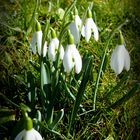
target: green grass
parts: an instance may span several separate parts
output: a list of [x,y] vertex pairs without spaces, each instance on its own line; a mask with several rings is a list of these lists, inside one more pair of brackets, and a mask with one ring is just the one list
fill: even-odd
[[[66,80],[58,74],[61,82],[53,89],[48,89],[51,93],[56,94],[56,99],[54,103],[54,118],[59,117],[59,112],[61,108],[64,108],[64,115],[62,119],[54,130],[47,129],[49,128],[48,118],[40,123],[40,132],[45,139],[58,139],[89,140],[93,139],[100,140],[109,139],[109,137],[115,140],[138,140],[140,137],[139,101],[140,97],[137,93],[139,92],[139,82],[140,78],[139,73],[139,62],[140,58],[139,54],[140,38],[140,29],[139,27],[140,21],[138,1],[126,0],[122,1],[118,0],[95,0],[93,3],[93,10],[92,8],[93,18],[99,27],[100,35],[99,42],[96,43],[93,39],[93,37],[88,45],[83,38],[82,41],[79,45],[79,49],[83,57],[86,52],[85,62],[85,68],[81,75],[77,76],[74,75]],[[33,110],[29,115],[33,118],[35,118],[37,109],[38,111],[39,109],[45,119],[45,112],[43,109],[42,95],[40,95],[40,81],[39,74],[29,63],[30,58],[29,47],[29,43],[35,30],[35,27],[33,15],[38,19],[42,26],[43,31],[44,30],[47,22],[46,35],[47,40],[50,41],[50,35],[49,26],[53,27],[59,33],[63,25],[62,21],[57,14],[57,9],[62,8],[65,10],[71,5],[72,1],[51,1],[43,0],[37,5],[36,14],[34,15],[35,6],[36,6],[33,0],[30,1],[26,0],[19,2],[15,0],[15,3],[5,2],[0,2],[2,8],[0,16],[1,23],[0,24],[0,70],[1,68],[0,77],[1,77],[0,84],[1,85],[0,96],[1,107],[0,112],[0,118],[2,121],[0,124],[0,139],[12,139],[16,132],[10,130],[13,126],[18,124],[20,119],[22,118],[21,111],[16,105],[23,103],[29,106]],[[125,24],[121,28],[126,43],[126,47],[129,51],[131,58],[131,68],[129,72],[124,71],[118,76],[116,76],[110,67],[110,59],[112,51],[120,41],[116,33],[110,40],[101,75],[99,75],[99,69],[101,64],[104,51],[112,34],[121,24]],[[28,92],[27,81],[30,80],[36,85],[38,94],[39,94],[32,104],[28,101]],[[84,17],[85,12],[87,8],[92,1],[88,1],[80,0],[76,4],[80,17]],[[96,100],[96,111],[93,110],[93,102],[97,79],[98,75],[99,77]],[[85,91],[81,88],[85,86],[83,86],[79,89],[83,75],[83,83],[87,85]],[[73,93],[78,101],[76,102],[69,96],[70,92]],[[92,63],[89,68],[86,68],[91,55]],[[33,56],[33,60],[37,63],[39,63],[38,56]],[[29,70],[32,73],[32,77],[27,77]],[[65,46],[67,40],[63,38],[62,42]],[[73,118],[70,119],[72,111],[73,110]],[[79,102],[83,107],[78,108]],[[72,119],[71,128],[69,123],[71,119]],[[51,3],[51,8],[50,12],[47,12],[49,9]],[[74,111],[73,106],[77,106],[77,108]],[[71,16],[67,15],[66,20]],[[46,21],[50,19],[50,24]],[[55,93],[54,90],[60,91]],[[62,73],[62,69],[60,66],[60,70]],[[58,132],[62,135],[60,136],[57,132]],[[80,77],[79,81],[76,80]]]

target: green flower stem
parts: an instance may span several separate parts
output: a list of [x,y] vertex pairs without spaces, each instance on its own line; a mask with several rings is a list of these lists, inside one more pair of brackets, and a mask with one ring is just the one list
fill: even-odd
[[[63,17],[62,23],[65,23],[66,16],[70,13],[75,6],[77,1],[78,0],[74,0],[72,4],[69,6],[65,12],[64,16]],[[62,24],[62,28],[60,29],[63,29],[65,25],[66,24]]]
[[36,2],[34,10],[30,21],[28,27],[27,31],[27,35],[31,32],[33,21],[34,23],[34,19],[36,19],[36,15],[38,7],[38,2]]

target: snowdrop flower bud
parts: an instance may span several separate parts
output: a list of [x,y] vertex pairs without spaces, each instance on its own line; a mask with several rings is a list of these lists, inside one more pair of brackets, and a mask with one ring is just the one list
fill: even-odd
[[[56,38],[56,34],[54,30],[52,29],[51,28],[52,32],[52,39],[49,46],[48,51],[48,55],[51,61],[55,61],[56,60],[56,56],[58,49],[59,45],[59,41],[57,37]],[[64,50],[62,44],[60,47],[60,59],[63,59],[64,54]]]
[[98,29],[95,23],[92,18],[92,14],[90,10],[91,9],[88,9],[87,14],[87,18],[85,22],[85,26],[82,27],[82,36],[85,37],[87,43],[88,42],[89,42],[92,32],[94,33],[94,37],[95,41],[98,41],[99,37],[99,34]]
[[37,131],[33,128],[33,124],[31,118],[29,117],[26,118],[25,129],[20,132],[15,138],[15,140],[43,140],[42,137],[38,131]]
[[36,54],[36,43],[37,45],[38,54],[41,55],[41,51],[42,41],[42,32],[40,23],[37,21],[36,22],[36,29],[37,31],[33,34],[32,43],[31,41],[31,46],[30,47],[33,53]]
[[120,34],[121,42],[123,43],[122,45],[118,45],[114,50],[111,57],[111,61],[110,63],[111,67],[115,72],[117,75],[121,73],[123,69],[127,70],[127,72],[130,68],[130,57],[128,52],[126,48],[125,49],[124,40],[122,37],[122,34]]
[[76,8],[75,7],[75,12],[73,13],[75,13],[73,21],[69,26],[69,28],[71,32],[71,33],[74,37],[75,41],[75,44],[78,44],[80,40],[80,31],[82,24],[82,22],[79,16],[78,17],[78,12]]
[[81,72],[82,66],[82,60],[78,50],[77,49],[74,43],[74,39],[72,35],[69,33],[68,40],[68,45],[67,45],[63,60],[63,64],[64,68],[67,73],[71,72],[72,69],[75,65],[75,71],[77,74]]

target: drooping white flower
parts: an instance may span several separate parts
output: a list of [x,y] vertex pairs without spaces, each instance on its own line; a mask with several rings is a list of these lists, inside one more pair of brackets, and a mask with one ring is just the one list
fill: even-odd
[[80,29],[82,25],[82,22],[79,16],[77,15],[75,15],[74,18],[74,20],[69,26],[70,31],[73,36],[74,36],[75,44],[78,44],[80,40]]
[[56,56],[58,51],[59,50],[60,59],[63,59],[64,53],[64,49],[62,45],[61,44],[59,49],[59,45],[59,41],[57,37],[56,38],[56,34],[54,30],[54,29],[51,28],[52,38],[52,39],[49,46],[48,51],[48,57],[49,57],[51,61],[55,61],[56,60]]
[[99,34],[97,26],[93,20],[92,18],[92,14],[90,10],[88,8],[88,11],[87,18],[85,22],[85,26],[82,27],[82,36],[85,37],[86,41],[86,42],[90,42],[89,41],[91,37],[92,31],[94,33],[94,37],[95,41],[98,41],[99,37]]
[[66,49],[63,60],[63,64],[64,68],[67,73],[71,72],[72,68],[75,67],[75,71],[77,74],[80,73],[80,72],[82,68],[82,60],[78,50],[77,49],[74,43],[74,39],[72,35],[69,36],[70,39],[68,40],[73,40],[69,42],[66,48]]
[[130,57],[128,52],[126,48],[125,49],[125,45],[121,44],[123,45],[118,45],[114,50],[111,57],[111,61],[110,63],[111,67],[115,72],[117,75],[121,73],[123,69],[127,70],[127,72],[130,68]]
[[24,121],[25,125],[25,129],[20,132],[15,138],[15,140],[43,140],[42,137],[39,132],[34,129],[33,127],[33,123],[31,118],[29,116],[28,118],[28,114],[25,119],[25,123]]
[[39,55],[41,55],[41,51],[42,41],[42,32],[40,23],[37,21],[37,30],[33,35],[32,41],[30,46],[31,50],[35,55],[36,53],[36,44],[37,46],[37,50]]
[[[58,37],[57,39],[56,37],[52,39],[49,46],[48,51],[48,55],[51,61],[55,61],[56,59],[56,55],[58,50],[59,44],[59,42]],[[62,44],[60,47],[60,59],[63,59],[64,54],[64,50]]]
[[42,137],[38,131],[37,131],[33,128],[30,130],[25,130],[25,129],[20,132],[15,138],[15,140],[43,140]]

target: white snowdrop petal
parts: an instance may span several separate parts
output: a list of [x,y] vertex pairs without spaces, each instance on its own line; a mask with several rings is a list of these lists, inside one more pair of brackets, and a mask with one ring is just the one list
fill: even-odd
[[37,42],[38,54],[41,55],[41,51],[42,41],[42,31],[35,32],[37,33]]
[[130,57],[129,53],[124,46],[124,69],[128,71],[129,71],[130,67]]
[[64,68],[68,74],[70,72],[74,66],[72,55],[71,47],[74,47],[70,45],[68,45],[65,52],[63,60],[63,64]]
[[57,38],[55,38],[51,40],[48,51],[48,55],[51,61],[55,61],[56,59],[56,50],[58,49],[59,41]]
[[76,25],[73,21],[72,23],[70,23],[69,27],[71,34],[75,33]]
[[46,57],[47,51],[47,41],[45,41],[43,48],[43,57]]
[[99,34],[98,29],[95,23],[91,17],[90,22],[92,31],[93,30],[94,34],[94,38],[97,42],[99,38]]
[[37,36],[36,31],[33,35],[32,41],[30,47],[31,51],[35,54],[36,54],[36,46],[37,40]]
[[82,68],[82,60],[78,50],[77,51],[76,46],[73,46],[73,55],[75,66],[75,70],[77,74],[79,74]]
[[116,65],[116,70],[119,70],[117,71],[119,75],[122,71],[124,67],[124,62],[125,64],[124,59],[125,59],[124,56],[124,48],[123,47],[125,46],[121,45],[119,47],[118,45],[117,58],[116,57],[117,62],[115,62],[119,65],[118,66]]
[[111,64],[110,62],[111,67],[115,72],[117,75],[121,73],[123,69],[124,65],[124,61],[123,50],[122,46],[117,46],[113,52],[111,58]]
[[85,36],[86,42],[89,42],[91,35],[91,25],[90,18],[88,18],[87,20],[86,18],[85,29]]
[[34,129],[33,128],[33,132],[35,136],[35,140],[43,140],[42,137],[39,132]]
[[[48,55],[51,61],[55,61],[56,60],[56,56],[59,45],[59,41],[58,38],[55,38],[51,40],[48,50]],[[60,59],[63,59],[64,55],[64,50],[62,45],[61,44],[60,51]]]
[[30,130],[26,131],[25,136],[24,134],[23,140],[37,140],[35,138],[35,134],[33,130],[33,128]]
[[[118,52],[120,51],[116,52],[116,54],[114,54],[113,60],[114,58],[113,62],[114,60],[114,67],[113,68],[115,72],[117,75],[121,73],[123,69],[124,65],[123,56]],[[123,53],[122,52],[122,54],[123,54]]]
[[53,38],[55,39],[52,39],[54,43],[56,49],[58,49],[59,43],[59,42],[58,38]]
[[60,47],[60,59],[63,60],[64,54],[64,49],[62,45]]
[[52,41],[49,46],[48,52],[48,56],[51,61],[55,61],[55,57],[56,53],[55,51],[55,47]]
[[27,131],[23,130],[15,137],[15,140],[22,140],[26,132]]
[[70,31],[71,33],[74,37],[75,44],[79,43],[80,39],[79,28],[78,30],[78,25],[76,25],[76,22],[72,22],[69,26]]
[[42,137],[38,131],[37,131],[33,128],[30,130],[23,130],[16,136],[15,140],[43,140]]
[[79,16],[77,15],[75,15],[75,20],[76,24],[80,30],[82,23],[82,22]]
[[85,26],[82,26],[82,29],[81,34],[84,38],[85,36]]

